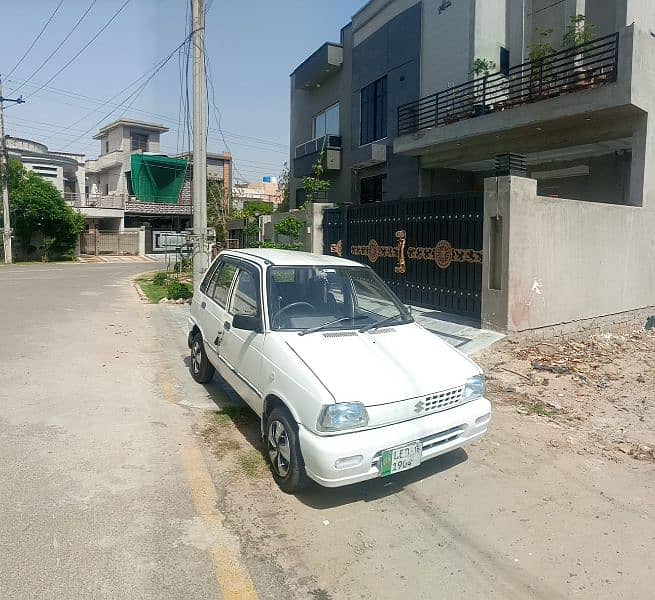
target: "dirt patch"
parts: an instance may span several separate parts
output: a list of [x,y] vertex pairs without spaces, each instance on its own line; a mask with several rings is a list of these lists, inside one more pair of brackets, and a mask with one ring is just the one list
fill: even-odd
[[509,341],[504,341],[482,352],[476,359],[485,371],[488,381],[488,397],[497,404],[514,405],[519,413],[534,419],[543,419],[567,429],[585,452],[609,454],[608,458],[619,461],[622,456],[655,462],[655,331],[640,331],[627,335],[611,335],[595,336],[583,341],[571,341],[559,343],[542,343],[521,347]]

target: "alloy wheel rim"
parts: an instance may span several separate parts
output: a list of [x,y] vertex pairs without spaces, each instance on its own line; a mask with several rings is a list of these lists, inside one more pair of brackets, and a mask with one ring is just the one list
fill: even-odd
[[194,373],[198,374],[200,370],[201,354],[201,350],[200,345],[196,340],[193,344],[192,355],[192,366]]
[[269,456],[272,464],[275,470],[280,477],[286,477],[289,471],[290,467],[291,452],[290,451],[289,437],[285,427],[281,422],[276,420],[272,422],[269,426],[267,439]]

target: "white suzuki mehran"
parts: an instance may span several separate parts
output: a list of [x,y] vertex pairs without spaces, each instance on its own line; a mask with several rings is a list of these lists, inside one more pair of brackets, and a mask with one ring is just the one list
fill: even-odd
[[192,302],[189,321],[189,344],[191,351],[191,374],[200,384],[211,380],[216,369],[261,418],[261,429],[275,480],[284,492],[298,492],[311,479],[324,486],[334,487],[401,472],[481,437],[486,431],[491,415],[489,402],[484,397],[484,378],[478,365],[415,322],[407,309],[370,267],[339,258],[284,250],[248,249],[223,251],[210,266]]

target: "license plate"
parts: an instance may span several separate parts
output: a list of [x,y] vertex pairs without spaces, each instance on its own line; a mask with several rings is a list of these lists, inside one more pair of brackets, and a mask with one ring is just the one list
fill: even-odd
[[407,470],[417,466],[421,463],[422,446],[420,441],[415,441],[405,445],[383,451],[380,464],[380,474],[382,477],[391,475],[395,473]]

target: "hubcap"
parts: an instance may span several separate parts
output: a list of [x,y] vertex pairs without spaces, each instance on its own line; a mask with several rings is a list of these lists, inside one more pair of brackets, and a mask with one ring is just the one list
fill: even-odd
[[289,471],[290,465],[290,451],[289,438],[286,430],[283,424],[279,421],[274,421],[270,423],[268,430],[268,450],[271,462],[275,470],[280,477],[286,477]]
[[194,341],[192,348],[192,364],[193,372],[197,374],[200,370],[200,367],[202,355],[202,351],[200,345],[198,341]]

